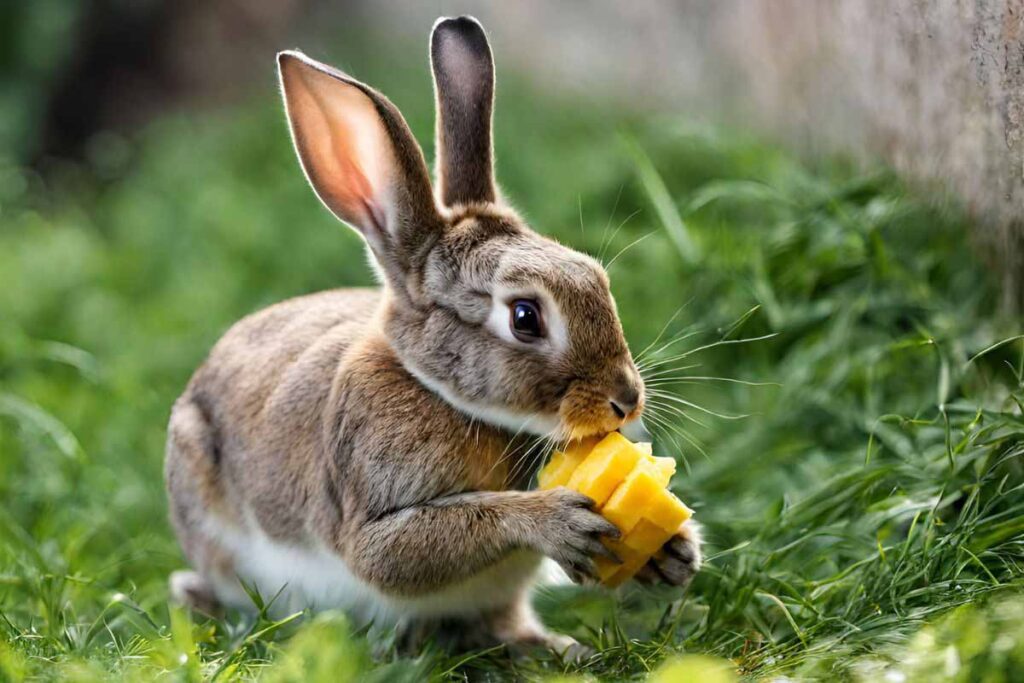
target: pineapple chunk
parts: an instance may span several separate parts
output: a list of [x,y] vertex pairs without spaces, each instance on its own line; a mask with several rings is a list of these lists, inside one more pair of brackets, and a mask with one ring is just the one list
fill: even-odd
[[618,586],[636,574],[678,530],[681,524],[693,513],[666,488],[677,467],[673,458],[654,458],[649,444],[633,444],[619,433],[612,433],[601,439],[591,438],[574,443],[563,452],[556,452],[549,463],[538,475],[539,486],[544,489],[564,486],[592,497],[602,515],[617,526],[624,534],[620,540],[604,539],[604,544],[620,558],[620,563],[601,557],[594,558],[599,579],[609,587]]
[[661,528],[674,534],[684,522],[692,516],[692,510],[667,490],[664,490],[665,496],[656,501],[652,501],[644,510],[644,519]]
[[612,432],[600,441],[577,468],[565,486],[588,496],[595,501],[595,505],[601,507],[627,474],[633,469],[644,454],[627,439],[617,432]]
[[591,437],[573,443],[563,451],[555,451],[546,467],[538,473],[538,484],[541,489],[548,489],[566,485],[571,475],[592,450],[599,440],[597,437]]
[[669,457],[654,457],[653,462],[654,467],[658,473],[658,480],[662,487],[667,487],[676,470],[676,463],[674,459]]
[[[627,546],[621,541],[606,540],[605,544],[617,555],[622,563],[617,563],[609,559],[600,556],[594,558],[598,577],[604,584],[613,587],[637,573],[649,560],[650,555],[638,552]],[[613,577],[622,577],[618,583],[611,583]]]
[[660,550],[663,545],[674,535],[678,528],[667,530],[642,518],[634,528],[622,539],[621,543],[639,555],[649,557]]
[[605,544],[617,555],[622,562],[616,563],[608,559],[600,557],[595,558],[598,576],[602,583],[611,587],[619,585],[633,576],[648,562],[651,557],[661,550],[662,546],[675,534],[675,530],[666,530],[642,518],[636,524],[634,528],[619,541],[606,540]]
[[660,494],[665,493],[665,489],[653,465],[648,462],[641,462],[628,474],[622,484],[618,486],[601,510],[602,515],[617,526],[624,534],[629,533],[643,516],[649,502],[658,498]]
[[597,576],[601,583],[608,584],[609,581],[623,565],[606,558],[598,556],[594,558]]

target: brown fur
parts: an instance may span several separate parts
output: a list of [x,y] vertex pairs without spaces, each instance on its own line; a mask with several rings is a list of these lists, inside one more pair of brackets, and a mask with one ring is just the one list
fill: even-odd
[[[482,614],[497,639],[566,645],[543,632],[530,612],[527,590],[535,561],[529,553],[507,566],[521,550],[551,556],[576,576],[593,573],[591,556],[607,552],[598,538],[617,530],[589,508],[589,498],[564,490],[522,491],[534,453],[515,430],[457,408],[418,379],[424,376],[464,402],[557,421],[561,438],[613,431],[643,410],[643,386],[626,346],[604,270],[593,260],[532,232],[514,212],[472,189],[460,171],[471,164],[460,150],[480,150],[482,141],[453,144],[460,128],[443,121],[453,106],[464,119],[471,110],[462,99],[447,107],[452,75],[466,72],[466,66],[445,64],[446,54],[463,55],[467,50],[433,50],[442,122],[442,187],[461,188],[458,204],[435,205],[423,156],[400,114],[383,96],[343,74],[293,52],[278,59],[293,137],[306,174],[325,205],[364,234],[384,277],[382,290],[337,290],[286,301],[241,320],[218,342],[174,406],[169,427],[166,469],[172,521],[196,575],[179,576],[184,600],[204,600],[233,583],[236,560],[206,531],[211,521],[237,529],[254,523],[268,538],[299,547],[324,547],[341,557],[354,575],[387,596],[424,596],[491,572],[511,588],[508,606]],[[515,343],[495,335],[492,312],[506,305],[493,299],[502,290],[542,289],[561,313],[568,345],[564,349]],[[435,30],[451,49],[468,36],[470,53],[479,56],[487,40],[474,20],[443,21]],[[663,580],[683,584],[699,563],[698,540],[680,535],[686,568],[661,574]],[[490,106],[485,106],[468,130],[490,143]],[[625,419],[615,415],[610,399],[629,407]],[[491,98],[493,83],[473,96]]]

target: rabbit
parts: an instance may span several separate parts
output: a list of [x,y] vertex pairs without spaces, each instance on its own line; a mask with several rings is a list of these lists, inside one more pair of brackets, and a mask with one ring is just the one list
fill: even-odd
[[[530,595],[546,556],[579,580],[594,576],[593,555],[609,555],[600,538],[618,536],[617,529],[593,510],[591,499],[567,489],[529,490],[531,438],[565,441],[638,425],[645,401],[644,385],[627,346],[605,272],[597,261],[534,232],[501,197],[495,182],[492,144],[493,62],[486,34],[474,18],[439,19],[431,34],[430,53],[436,96],[436,196],[422,151],[396,106],[370,87],[297,51],[282,51],[276,59],[287,119],[303,173],[325,207],[362,236],[381,283],[379,289],[341,289],[287,300],[240,320],[220,339],[173,406],[168,429],[165,470],[171,521],[192,570],[176,571],[169,578],[172,598],[198,611],[216,615],[225,608],[253,609],[246,587],[255,587],[278,610],[344,608],[357,620],[399,626],[409,633],[435,622],[463,624],[464,640],[569,651],[576,641],[547,631],[531,608]],[[684,586],[701,565],[699,530],[688,522],[640,578]]]

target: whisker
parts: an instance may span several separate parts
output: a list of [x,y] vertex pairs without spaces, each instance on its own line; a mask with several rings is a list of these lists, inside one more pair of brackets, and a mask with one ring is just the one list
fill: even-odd
[[[683,439],[696,450],[706,459],[710,459],[706,451],[700,443],[699,440],[679,425],[673,423],[667,418],[661,418],[661,429],[670,431]],[[681,453],[684,457],[686,455]]]
[[669,358],[658,360],[650,366],[654,367],[685,358],[699,352],[720,346],[731,345],[760,341],[776,337],[780,333],[773,333],[757,337],[732,340],[727,340],[723,339],[712,343],[703,345]]
[[603,258],[608,247],[612,245],[615,237],[618,233],[626,224],[630,220],[635,216],[641,213],[642,209],[637,209],[631,213],[619,224],[608,238],[607,243],[602,242],[601,260],[603,264]]
[[522,445],[521,445],[509,452],[508,449],[511,444],[510,443],[503,452],[501,456],[493,463],[491,467],[485,475],[485,478],[489,477],[500,466],[520,452]]
[[758,387],[763,386],[774,386],[781,387],[782,384],[775,382],[756,382],[724,377],[702,376],[680,375],[678,376],[662,377],[650,382],[645,379],[645,385],[652,385],[650,386],[677,384],[698,384],[702,382],[711,382],[715,381],[738,384],[746,386]]
[[684,309],[692,302],[693,298],[691,297],[678,308],[676,310],[663,326],[654,340],[650,343],[636,355],[636,361],[642,359],[649,350],[659,342],[669,327]]
[[[546,460],[557,444],[551,436],[547,435],[541,435],[534,443],[535,452],[531,455],[528,453],[519,464],[527,463],[527,467],[522,473],[523,475],[535,471],[538,466]],[[517,476],[510,479],[515,482],[519,475],[517,466]],[[537,448],[539,445],[544,447]]]
[[611,222],[615,215],[625,184],[626,183],[621,183],[617,193],[615,201],[611,212],[606,219],[606,223],[602,231],[602,238],[597,257],[599,261],[603,261],[606,240]]
[[690,468],[688,460],[685,455],[684,451],[672,435],[673,434],[677,435],[683,439],[702,455],[706,459],[711,460],[702,445],[684,429],[680,426],[673,424],[670,419],[664,416],[660,415],[655,411],[651,416],[651,423],[656,426],[663,436],[668,437],[679,452],[681,458],[688,473],[690,472]]
[[622,249],[606,264],[604,266],[606,270],[611,268],[611,267],[617,259],[634,246],[638,244],[652,235],[656,234],[657,231],[651,231],[631,242]]
[[734,415],[719,413],[689,401],[671,393],[655,389],[648,393],[662,399],[676,402],[699,411],[722,419],[733,420],[743,419],[750,416],[746,414]]
[[663,368],[652,371],[650,370],[645,370],[641,372],[641,375],[645,380],[650,379],[656,379],[674,372],[678,372],[693,369],[698,367],[702,364],[696,363],[695,364],[685,365],[668,368]]
[[578,211],[581,233],[581,238],[585,239],[585,229],[583,217],[582,203],[582,199],[581,195],[577,195],[578,207]]
[[508,477],[508,481],[512,484],[518,481],[518,477],[526,471],[519,471],[524,467],[529,468],[531,463],[535,458],[534,452],[541,450],[539,447],[542,443],[543,437],[537,437],[528,442],[528,446],[523,452],[521,457],[517,459]]
[[506,444],[505,448],[502,452],[501,456],[499,456],[499,462],[504,459],[509,450],[514,444],[525,427],[526,423],[524,422],[516,432],[512,436]]
[[529,471],[534,471],[541,465],[547,461],[555,449],[556,447],[556,442],[551,436],[545,436],[543,442],[543,448],[539,449],[538,450],[529,466]]
[[723,339],[727,339],[735,332],[755,313],[761,308],[761,304],[757,304],[747,311],[742,316],[729,326],[721,338]]
[[[514,470],[514,476],[510,476],[510,481],[515,481],[519,476],[524,475],[535,470],[541,463],[545,461],[554,449],[558,447],[559,442],[554,435],[549,433],[536,436],[531,443],[530,448],[516,464]],[[526,466],[524,470],[520,473],[520,467]]]
[[679,417],[686,420],[694,423],[703,428],[707,429],[709,426],[688,412],[683,410],[677,406],[666,404],[659,404],[658,401],[667,397],[655,395],[651,402],[655,408],[659,408],[670,415]]
[[523,422],[518,429],[509,440],[502,452],[488,471],[485,476],[485,478],[493,474],[494,470],[506,461],[506,459],[512,457],[515,453],[519,451],[522,446],[517,447],[509,454],[509,449],[515,444],[519,436],[528,424],[529,420]]
[[702,333],[705,330],[699,329],[695,329],[689,332],[683,333],[667,342],[657,349],[649,354],[649,356],[640,361],[641,365],[646,368],[651,368],[663,365],[666,360],[677,360],[678,356],[663,360],[657,358],[658,354],[662,353],[672,346],[680,342]]
[[681,453],[682,449],[675,435],[666,423],[662,421],[662,418],[653,414],[649,415],[645,413],[645,419],[650,418],[650,424],[652,425],[653,435],[656,440],[667,439],[671,444],[674,450]]

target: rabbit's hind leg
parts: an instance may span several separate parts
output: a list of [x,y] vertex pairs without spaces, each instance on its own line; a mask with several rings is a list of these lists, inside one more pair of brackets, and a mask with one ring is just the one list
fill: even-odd
[[211,423],[203,402],[190,397],[181,397],[174,407],[168,428],[165,470],[165,476],[169,497],[171,521],[185,556],[195,570],[174,571],[168,579],[172,600],[209,616],[221,616],[225,605],[246,604],[246,596],[234,576],[234,558],[222,545],[211,537],[210,530],[218,528],[213,510],[232,518],[233,507],[227,497],[220,469],[221,450],[217,431]]
[[525,654],[538,648],[546,649],[567,660],[576,661],[581,660],[592,654],[592,650],[569,636],[548,631],[541,622],[534,611],[528,593],[506,608],[494,611],[487,615],[485,622],[489,631],[498,642],[505,643],[512,654]]
[[193,555],[193,565],[196,569],[177,570],[171,573],[169,579],[169,589],[172,600],[197,612],[216,618],[224,616],[226,608],[235,608],[251,612],[256,608],[242,586],[234,572],[234,563],[232,557],[219,545],[207,539],[196,539],[201,550]]
[[221,617],[224,612],[223,606],[216,594],[212,584],[199,573],[192,570],[178,570],[171,573],[169,579],[169,587],[172,600],[192,610],[211,617]]
[[538,650],[547,650],[566,660],[579,661],[593,652],[570,636],[548,632],[533,611],[527,594],[508,605],[490,610],[474,616],[452,616],[437,618],[422,618],[407,622],[398,627],[395,643],[396,651],[403,656],[418,655],[429,642],[451,653],[489,649],[503,644],[508,654],[515,657],[535,655]]

